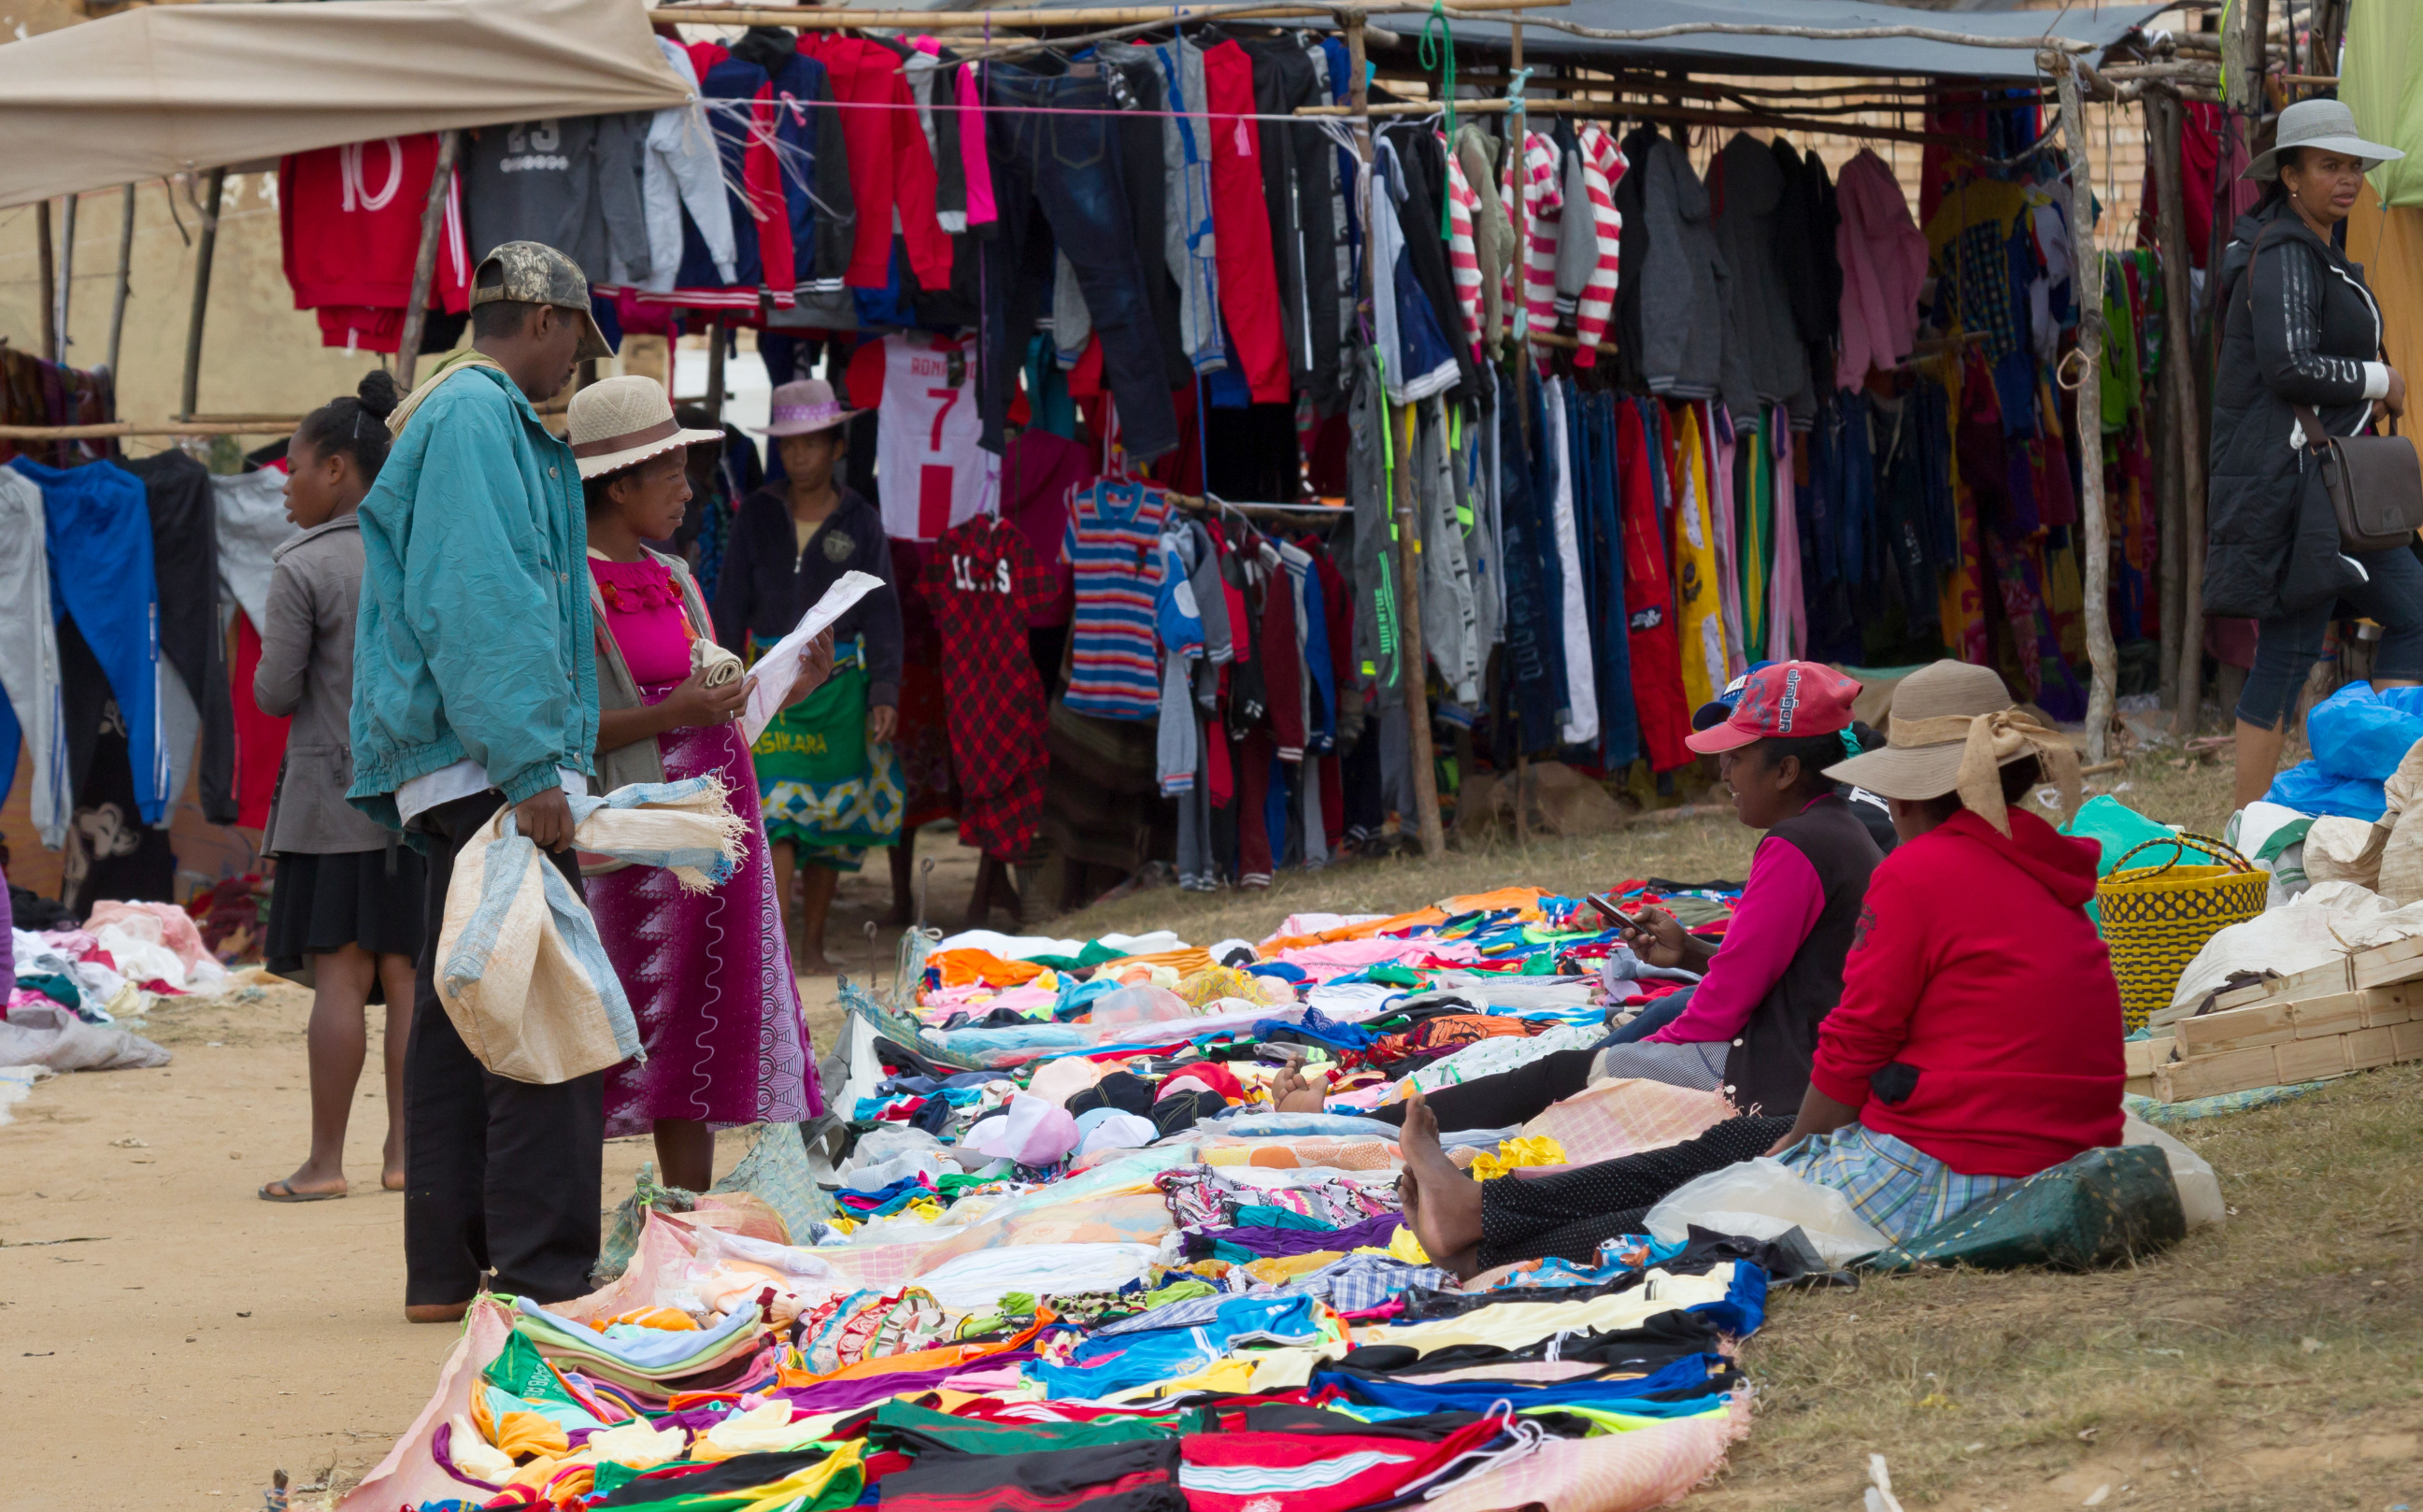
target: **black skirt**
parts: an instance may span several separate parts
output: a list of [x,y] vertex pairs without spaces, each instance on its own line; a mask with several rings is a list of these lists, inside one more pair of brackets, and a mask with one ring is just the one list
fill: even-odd
[[400,843],[390,849],[325,854],[283,853],[277,860],[263,953],[265,966],[275,974],[310,985],[312,958],[356,944],[375,954],[400,954],[418,960],[424,941],[426,863],[420,853]]

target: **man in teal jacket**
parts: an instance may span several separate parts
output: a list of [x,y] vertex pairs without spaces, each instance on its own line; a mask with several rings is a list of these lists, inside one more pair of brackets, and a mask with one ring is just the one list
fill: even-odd
[[466,1046],[436,993],[436,943],[456,855],[508,804],[520,832],[546,849],[578,891],[568,794],[582,794],[593,772],[597,710],[582,492],[573,450],[544,428],[532,404],[562,390],[581,359],[612,355],[591,320],[586,278],[562,251],[526,241],[498,247],[477,268],[470,295],[473,347],[443,361],[391,416],[395,445],[359,512],[365,562],[356,644],[351,802],[429,853],[427,912],[404,1071],[406,1315],[418,1323],[457,1320],[493,1270],[495,1289],[555,1302],[586,1294],[599,1242],[603,1073],[544,1087],[488,1074]]

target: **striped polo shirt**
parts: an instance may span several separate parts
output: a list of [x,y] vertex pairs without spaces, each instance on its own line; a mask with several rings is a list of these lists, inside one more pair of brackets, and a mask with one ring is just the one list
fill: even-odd
[[1070,710],[1095,717],[1142,721],[1157,716],[1160,692],[1155,634],[1155,605],[1160,572],[1154,549],[1169,509],[1164,493],[1140,485],[1105,479],[1073,493],[1066,544],[1074,577],[1071,673],[1064,702]]

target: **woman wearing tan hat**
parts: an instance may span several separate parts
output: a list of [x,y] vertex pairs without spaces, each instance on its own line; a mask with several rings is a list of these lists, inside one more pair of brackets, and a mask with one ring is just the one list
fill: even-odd
[[[586,892],[609,957],[628,995],[647,1056],[607,1073],[604,1128],[609,1138],[653,1132],[662,1181],[697,1192],[711,1186],[714,1127],[815,1118],[823,1108],[758,807],[756,772],[737,722],[756,676],[743,676],[738,659],[714,642],[712,623],[684,562],[646,544],[671,538],[689,502],[688,448],[721,442],[720,431],[681,429],[660,384],[644,376],[623,376],[584,388],[570,403],[568,436],[586,494],[592,610],[597,639],[600,786],[605,788],[711,775],[721,783],[744,826],[742,862],[730,878],[706,893],[689,893],[663,868],[625,867],[592,876]],[[808,698],[831,670],[829,638],[796,671],[790,700]]]
[[794,868],[803,874],[804,931],[797,960],[811,972],[837,969],[825,953],[826,922],[841,872],[857,872],[864,849],[896,844],[906,805],[902,765],[893,744],[902,672],[902,621],[891,555],[880,514],[839,479],[850,412],[824,380],[797,380],[775,388],[766,435],[774,438],[787,481],[757,490],[741,502],[721,571],[714,616],[723,645],[745,656],[749,645],[769,645],[791,629],[831,584],[850,570],[869,573],[888,585],[862,599],[834,625],[835,673],[814,695],[770,723],[755,747],[762,809],[775,851],[776,883],[786,911]]
[[2361,269],[2337,247],[2335,233],[2354,206],[2366,171],[2400,151],[2359,137],[2350,107],[2331,99],[2292,103],[2279,116],[2274,146],[2256,158],[2246,176],[2268,183],[2264,197],[2238,224],[2221,261],[2223,331],[2214,398],[2204,606],[2207,614],[2253,617],[2259,622],[2257,657],[2236,708],[2236,804],[2260,799],[2273,779],[2288,722],[2338,604],[2383,628],[2371,662],[2375,689],[2423,681],[2423,566],[2408,549],[2346,554],[2307,428],[2345,438],[2406,410],[2406,380],[2383,358],[2383,322]]
[[1439,1150],[1436,1113],[1417,1099],[1405,1117],[1402,1145],[1415,1189],[1406,1216],[1433,1259],[1465,1274],[1544,1253],[1586,1260],[1607,1235],[1638,1231],[1646,1207],[1684,1182],[1756,1153],[1772,1153],[1807,1180],[1840,1190],[1865,1220],[1905,1243],[2018,1181],[2120,1138],[2123,1075],[2121,1006],[2104,946],[2082,908],[2094,892],[2098,850],[2016,806],[2048,774],[2074,806],[2079,767],[2066,739],[2015,709],[1997,674],[1941,661],[1908,676],[1896,690],[1888,745],[1827,769],[1828,775],[1885,796],[1903,842],[1874,869],[1838,1002],[1821,1023],[1808,1090],[1796,1120],[1731,1120],[1681,1145],[1512,1185],[1472,1183]]

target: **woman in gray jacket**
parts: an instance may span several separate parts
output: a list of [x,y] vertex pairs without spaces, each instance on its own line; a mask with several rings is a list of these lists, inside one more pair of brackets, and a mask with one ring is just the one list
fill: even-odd
[[356,625],[364,556],[356,511],[388,455],[388,416],[400,399],[391,376],[374,370],[361,381],[358,397],[340,398],[306,416],[288,444],[288,516],[302,531],[277,549],[254,695],[262,711],[293,718],[266,838],[277,863],[263,957],[271,970],[313,987],[314,1000],[308,1034],[313,1126],[309,1156],[293,1174],[259,1188],[265,1202],[309,1202],[346,1196],[343,1154],[349,1114],[367,1050],[366,1004],[382,1000],[388,1010],[384,1058],[388,1119],[381,1184],[392,1192],[404,1185],[402,1079],[424,908],[424,860],[343,799],[353,776],[349,728]]

